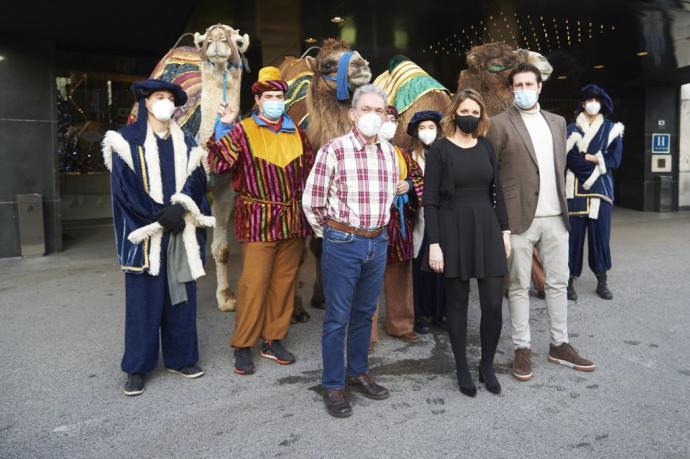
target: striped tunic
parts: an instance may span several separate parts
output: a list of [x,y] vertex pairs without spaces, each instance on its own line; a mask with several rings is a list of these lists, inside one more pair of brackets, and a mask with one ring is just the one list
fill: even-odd
[[396,152],[402,156],[406,165],[407,173],[405,178],[412,182],[412,186],[408,192],[409,201],[403,206],[403,210],[405,225],[404,238],[400,218],[400,213],[394,204],[391,208],[391,216],[387,227],[388,235],[388,248],[387,263],[400,263],[412,260],[413,256],[413,232],[417,211],[422,205],[423,183],[423,172],[415,160],[403,150],[396,146]]
[[[208,141],[209,164],[214,174],[233,173],[232,182],[233,189],[238,192],[235,211],[235,224],[237,239],[241,242],[266,242],[310,236],[311,230],[302,210],[301,203],[304,186],[314,161],[313,152],[303,132],[297,128],[303,147],[303,153],[283,167],[258,157],[253,154],[249,137],[242,123],[255,122],[253,117],[235,125],[230,131],[217,141]],[[265,135],[290,135],[289,128],[296,129],[289,118],[283,117],[283,124],[278,132],[269,132]],[[258,128],[269,130],[269,126],[260,124]]]

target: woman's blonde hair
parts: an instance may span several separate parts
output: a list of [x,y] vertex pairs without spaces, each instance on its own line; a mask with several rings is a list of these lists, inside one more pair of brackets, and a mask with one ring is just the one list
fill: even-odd
[[476,90],[469,88],[457,92],[454,96],[449,107],[441,121],[441,126],[445,137],[452,137],[458,128],[455,122],[455,115],[458,108],[465,100],[470,99],[477,103],[480,107],[480,121],[477,128],[471,135],[476,138],[485,136],[490,126],[490,121],[483,98]]

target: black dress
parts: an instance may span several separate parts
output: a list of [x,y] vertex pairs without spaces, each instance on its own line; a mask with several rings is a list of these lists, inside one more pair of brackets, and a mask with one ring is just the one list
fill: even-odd
[[[509,228],[496,161],[491,143],[482,137],[473,148],[461,148],[445,138],[437,141],[428,149],[425,173],[424,206],[426,229],[430,244],[439,243],[444,256],[444,277],[449,278],[459,278],[463,280],[503,276],[508,273],[502,231]],[[423,265],[428,270],[428,250]]]

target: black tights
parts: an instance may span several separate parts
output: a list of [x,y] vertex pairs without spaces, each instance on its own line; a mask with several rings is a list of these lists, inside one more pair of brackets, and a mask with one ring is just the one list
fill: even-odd
[[[455,357],[459,383],[464,387],[474,386],[468,369],[466,353],[467,317],[469,295],[469,280],[462,280],[458,278],[446,278],[445,281],[447,322],[451,344]],[[477,280],[479,293],[481,312],[480,330],[481,352],[481,361],[480,366],[485,374],[489,373],[494,374],[493,363],[502,327],[502,303],[504,288],[504,277],[491,277]]]

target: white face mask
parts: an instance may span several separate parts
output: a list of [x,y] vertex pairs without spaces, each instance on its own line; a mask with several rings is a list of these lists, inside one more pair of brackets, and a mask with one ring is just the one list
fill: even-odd
[[165,122],[170,120],[172,116],[175,109],[173,102],[167,99],[162,100],[158,100],[152,104],[151,112],[155,118],[162,122]]
[[397,123],[390,121],[385,121],[381,126],[378,133],[381,138],[387,141],[392,140],[395,135],[397,128]]
[[367,137],[373,137],[378,134],[383,122],[380,116],[374,113],[368,113],[361,116],[357,121],[357,126],[363,135]]
[[599,114],[599,113],[601,109],[601,104],[597,101],[589,101],[585,103],[585,110],[588,115],[593,116]]
[[435,130],[430,129],[426,129],[424,130],[420,130],[418,133],[418,137],[420,141],[424,143],[424,145],[429,145],[434,142],[437,136],[437,131]]

